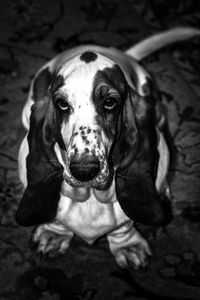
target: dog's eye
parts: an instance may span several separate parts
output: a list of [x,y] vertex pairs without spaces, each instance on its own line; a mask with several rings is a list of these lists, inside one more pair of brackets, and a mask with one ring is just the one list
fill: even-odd
[[56,99],[56,102],[60,109],[64,110],[62,111],[67,111],[69,109],[69,105],[67,101],[66,100],[66,99],[60,97]]
[[115,109],[116,107],[117,109],[117,102],[115,98],[113,97],[108,97],[104,103],[104,108],[109,111],[111,111]]

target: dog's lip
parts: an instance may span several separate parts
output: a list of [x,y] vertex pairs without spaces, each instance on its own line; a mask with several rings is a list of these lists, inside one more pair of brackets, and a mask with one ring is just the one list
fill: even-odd
[[[64,176],[64,180],[69,184],[74,187],[88,187],[90,188],[95,187],[96,189],[96,185],[94,184],[93,183],[93,182],[97,176],[92,180],[88,181],[79,181],[73,177],[70,178],[66,176]],[[102,185],[102,184],[103,183],[99,184]]]
[[99,175],[98,175],[93,179],[89,181],[84,181],[86,182],[79,181],[70,174],[71,175],[70,177],[65,174],[63,176],[64,180],[70,185],[74,187],[81,187],[86,188],[86,187],[90,188],[94,188],[98,190],[102,190],[106,188],[110,183],[113,176],[109,171],[109,175],[105,177],[102,181],[99,182],[95,182]]
[[105,180],[95,187],[95,189],[99,190],[99,191],[108,189],[112,181],[113,177],[113,176],[109,174],[109,175]]

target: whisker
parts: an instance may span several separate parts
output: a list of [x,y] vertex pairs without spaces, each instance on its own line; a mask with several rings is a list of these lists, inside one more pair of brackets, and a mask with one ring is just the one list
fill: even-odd
[[119,173],[117,173],[118,176],[122,178],[133,180],[135,179],[133,178],[135,177],[125,176]]
[[52,176],[56,174],[64,172],[62,171],[64,170],[61,170],[54,172],[48,175],[45,181],[46,181]]

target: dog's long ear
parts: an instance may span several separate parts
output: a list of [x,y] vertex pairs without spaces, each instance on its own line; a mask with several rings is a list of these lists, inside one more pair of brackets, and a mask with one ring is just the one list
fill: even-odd
[[122,127],[120,139],[119,139],[116,152],[118,157],[117,160],[120,160],[115,176],[116,184],[116,190],[117,198],[122,208],[128,217],[138,222],[146,224],[162,224],[166,222],[164,208],[155,187],[155,180],[158,157],[157,148],[157,137],[155,119],[155,104],[151,96],[143,97],[131,88],[129,88],[128,96],[124,106],[123,116],[121,117]]
[[59,163],[54,150],[54,146],[56,141],[55,136],[60,130],[54,126],[58,123],[56,117],[56,112],[52,102],[47,94],[45,95],[32,106],[32,110],[30,120],[30,128],[28,136],[29,153],[26,160],[27,174],[27,180],[28,184],[20,203],[16,215],[16,220],[20,225],[27,226],[35,225],[52,221],[56,215],[63,175],[63,166]]

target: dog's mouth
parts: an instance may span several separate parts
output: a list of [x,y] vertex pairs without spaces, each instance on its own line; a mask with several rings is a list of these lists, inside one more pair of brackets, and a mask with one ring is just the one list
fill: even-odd
[[94,188],[100,190],[107,188],[107,187],[112,180],[113,176],[113,173],[109,167],[107,162],[106,160],[102,161],[91,161],[86,163],[80,162],[74,162],[73,160],[68,164],[66,165],[70,166],[66,168],[63,175],[65,181],[70,185],[74,187],[83,187]]
[[72,176],[67,175],[69,174],[64,173],[64,179],[67,183],[73,187],[79,187],[94,188],[98,190],[102,190],[106,189],[109,185],[109,184],[112,180],[112,174],[109,173],[106,177],[104,176],[98,176],[92,180],[88,181],[79,181],[75,178]]

